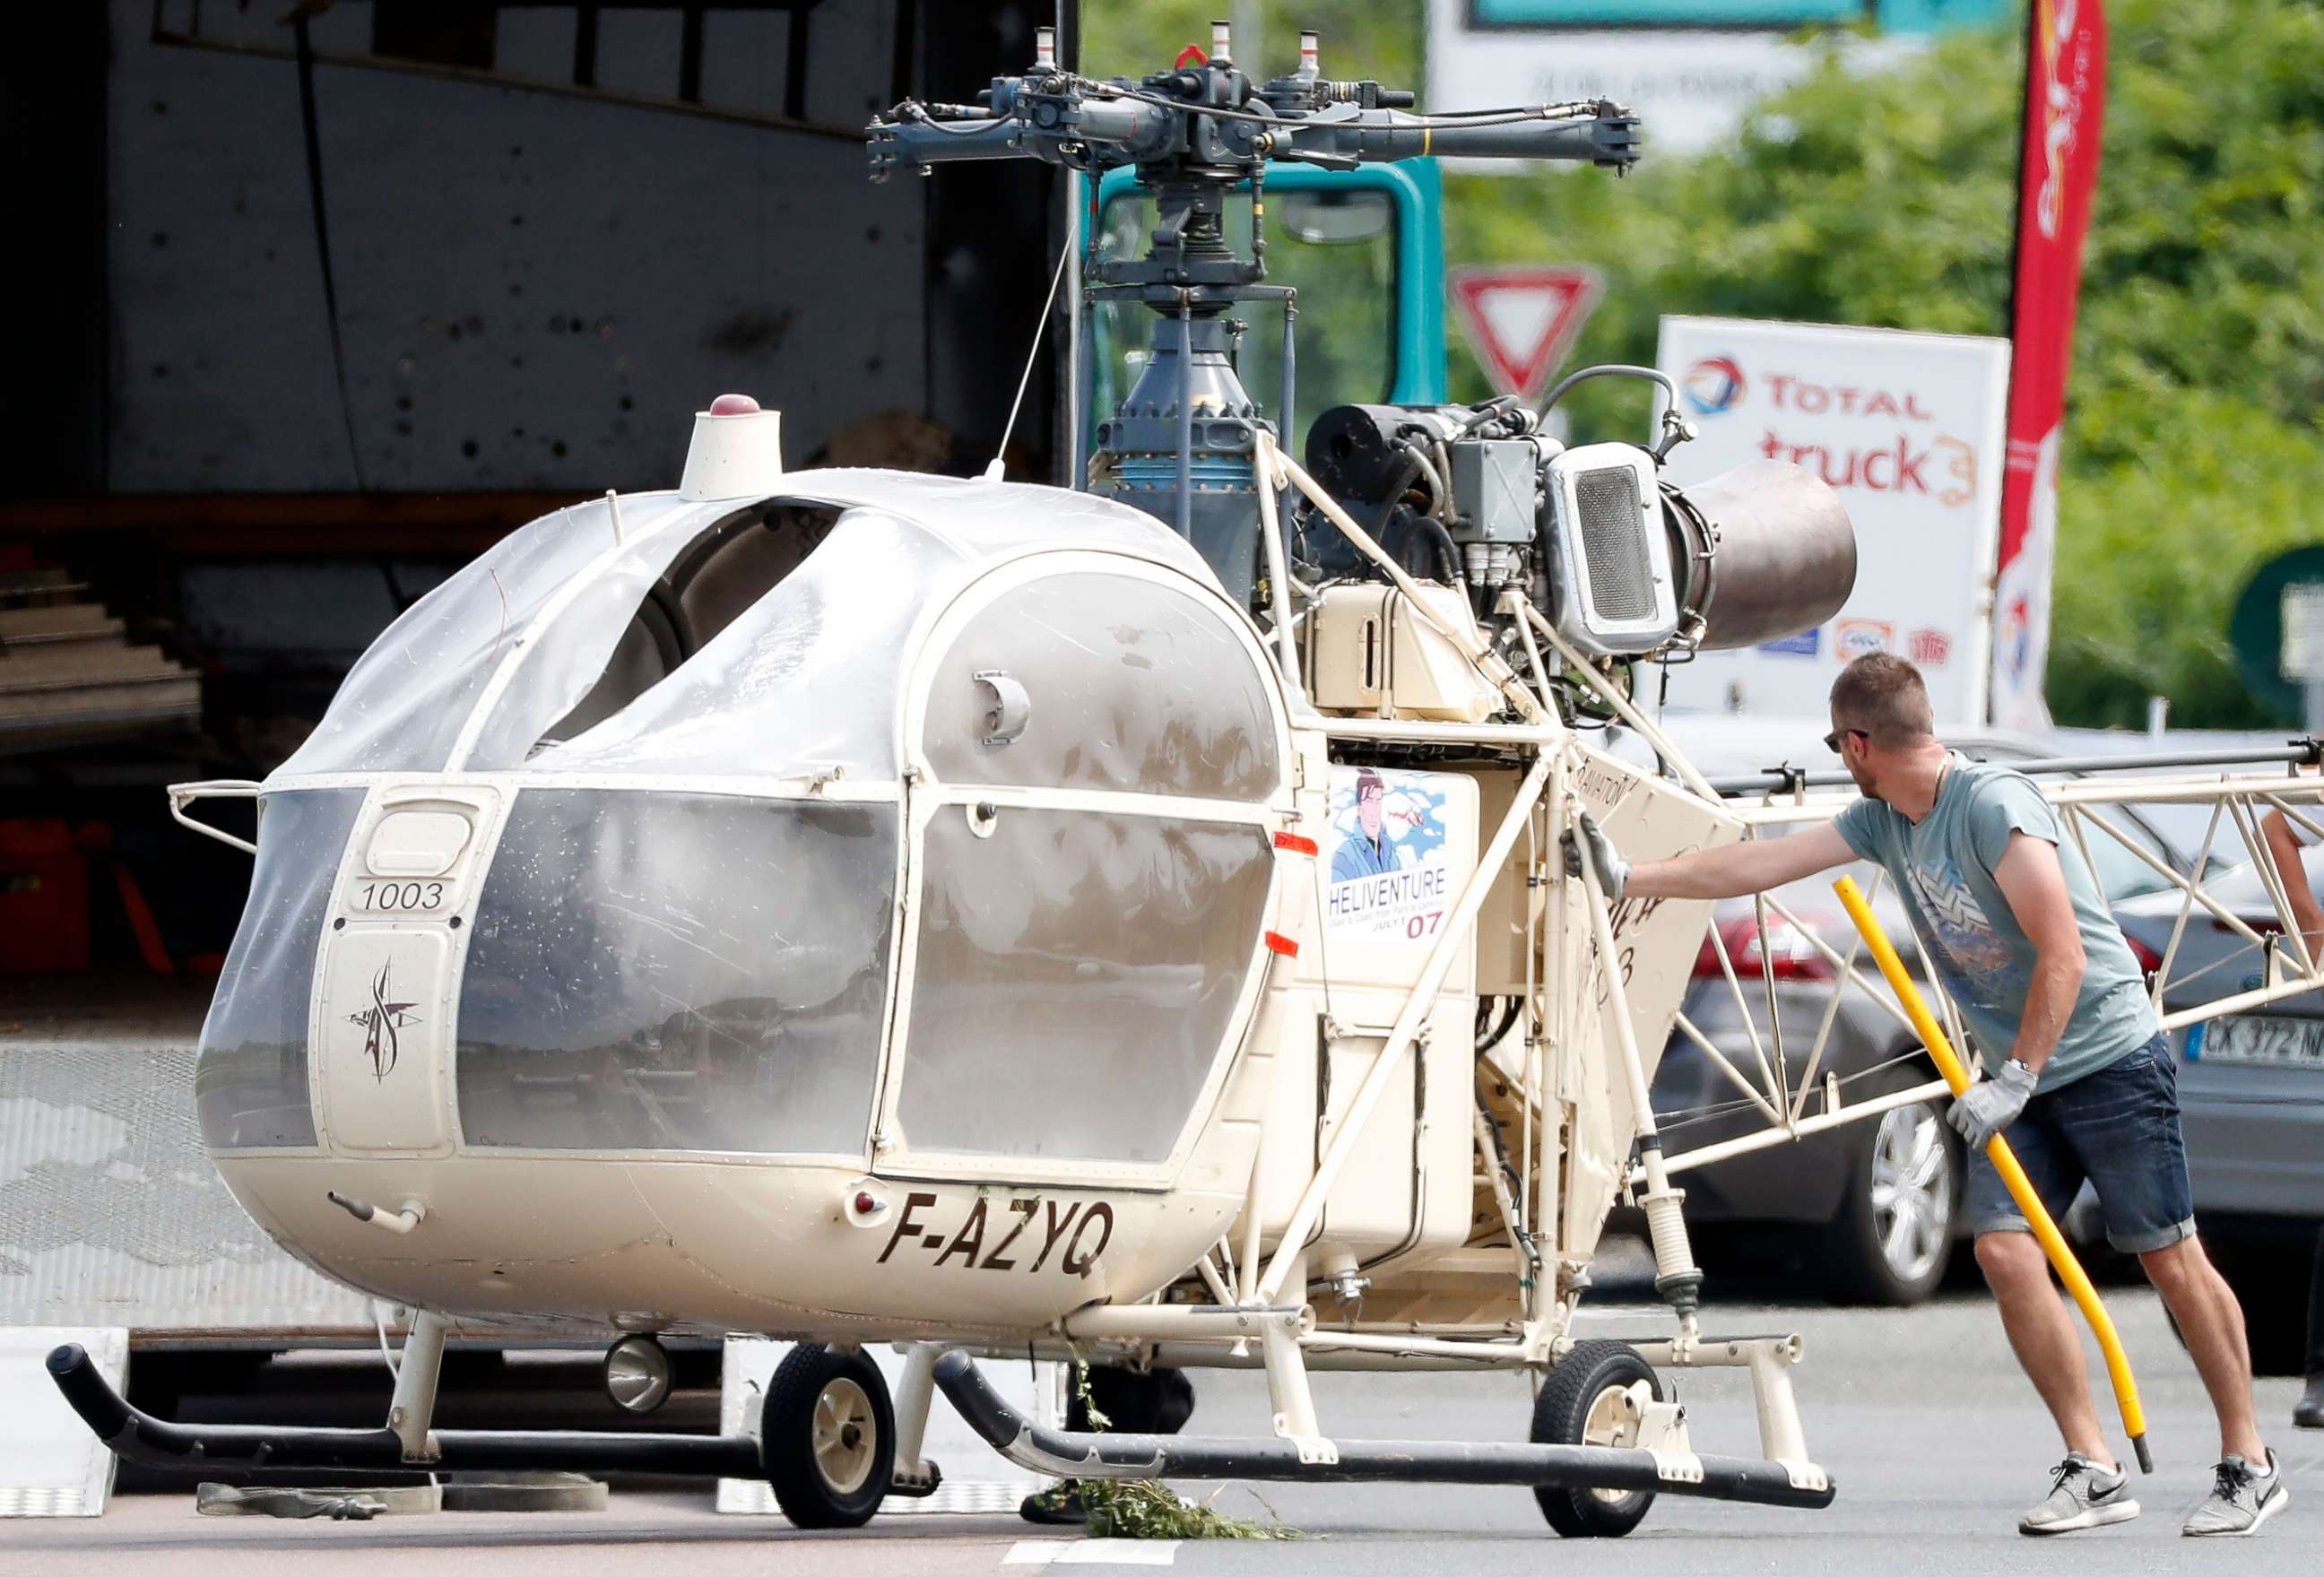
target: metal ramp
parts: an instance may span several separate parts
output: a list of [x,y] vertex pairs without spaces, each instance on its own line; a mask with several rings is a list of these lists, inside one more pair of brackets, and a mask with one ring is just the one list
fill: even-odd
[[117,1460],[64,1401],[42,1363],[47,1352],[60,1342],[78,1342],[90,1353],[107,1379],[116,1387],[124,1384],[127,1364],[127,1330],[119,1328],[13,1327],[0,1330],[0,1417],[7,1421],[0,1434],[0,1517],[99,1517],[106,1508]]

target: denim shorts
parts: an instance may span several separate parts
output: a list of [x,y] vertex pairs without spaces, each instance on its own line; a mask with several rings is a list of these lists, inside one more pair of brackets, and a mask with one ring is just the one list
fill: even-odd
[[[2158,1034],[2142,1047],[2061,1088],[2036,1095],[2003,1135],[2052,1219],[2062,1217],[2087,1178],[2099,1200],[2108,1242],[2118,1252],[2144,1254],[2194,1236],[2192,1200],[2181,1125],[2174,1064],[2163,1037]],[[1978,1151],[1969,1156],[1965,1203],[1973,1232],[2031,1230],[1988,1157]]]

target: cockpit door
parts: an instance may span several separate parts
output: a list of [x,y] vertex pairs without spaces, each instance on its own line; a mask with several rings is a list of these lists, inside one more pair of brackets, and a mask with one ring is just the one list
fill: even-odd
[[1127,1186],[1167,1187],[1210,1111],[1257,1005],[1277,866],[1271,834],[1281,815],[1286,731],[1267,656],[1218,595],[1179,574],[1120,556],[1057,552],[993,572],[964,596],[932,632],[909,696],[911,909],[881,1127],[881,1169],[896,1175],[1107,1181]]

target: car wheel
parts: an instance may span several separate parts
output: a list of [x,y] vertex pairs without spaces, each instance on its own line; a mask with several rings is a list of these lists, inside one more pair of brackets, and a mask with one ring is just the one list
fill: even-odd
[[1897,1108],[1859,1126],[1857,1153],[1825,1263],[1828,1290],[1839,1301],[1903,1306],[1923,1302],[1941,1282],[1952,1254],[1961,1193],[1961,1159],[1936,1104],[1917,1104]]
[[[1530,1439],[1536,1444],[1615,1446],[1634,1443],[1619,1403],[1630,1386],[1643,1380],[1656,1401],[1662,1396],[1655,1372],[1634,1349],[1618,1341],[1594,1340],[1579,1342],[1553,1370],[1536,1403]],[[1656,1497],[1653,1489],[1615,1490],[1586,1488],[1537,1486],[1534,1493],[1548,1524],[1564,1537],[1613,1537],[1628,1534],[1642,1520]]]
[[842,1355],[815,1344],[800,1344],[779,1365],[767,1390],[761,1417],[761,1463],[778,1504],[790,1521],[801,1529],[862,1526],[876,1512],[891,1487],[895,1438],[893,1413],[886,1380],[874,1361],[859,1350]]

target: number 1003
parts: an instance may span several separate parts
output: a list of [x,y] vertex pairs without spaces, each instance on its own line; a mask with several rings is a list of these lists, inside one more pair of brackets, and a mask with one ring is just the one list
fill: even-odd
[[382,911],[433,909],[441,904],[446,885],[443,881],[366,883],[360,890],[359,906],[368,910]]

